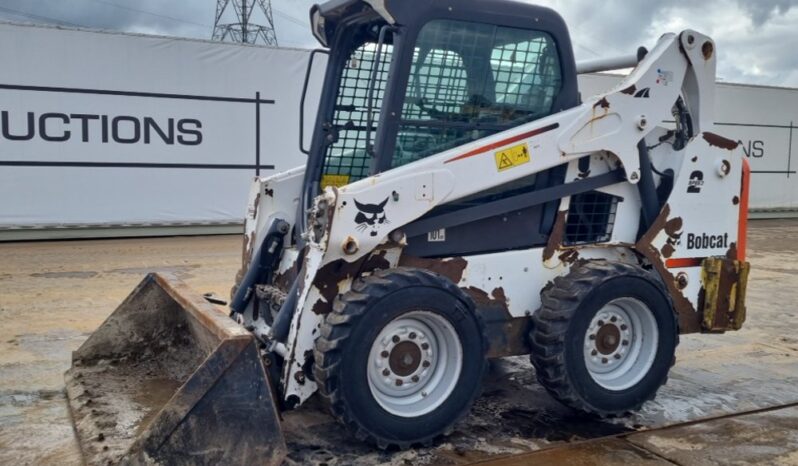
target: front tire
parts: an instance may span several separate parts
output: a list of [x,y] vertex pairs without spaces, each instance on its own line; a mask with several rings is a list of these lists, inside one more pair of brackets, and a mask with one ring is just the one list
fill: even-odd
[[451,431],[454,423],[466,415],[478,394],[487,362],[483,326],[474,312],[471,300],[447,279],[428,271],[406,268],[379,271],[355,281],[350,291],[335,301],[332,313],[326,316],[314,352],[314,374],[321,395],[334,415],[360,440],[375,444],[382,449],[393,447],[404,449],[416,445],[430,445],[435,438]]
[[663,285],[657,277],[637,266],[603,261],[596,261],[578,266],[565,276],[556,278],[551,286],[542,292],[542,307],[533,317],[533,329],[530,335],[531,357],[540,383],[559,401],[575,409],[602,416],[618,415],[639,409],[645,401],[653,399],[658,389],[666,382],[678,342],[678,327],[675,313]]

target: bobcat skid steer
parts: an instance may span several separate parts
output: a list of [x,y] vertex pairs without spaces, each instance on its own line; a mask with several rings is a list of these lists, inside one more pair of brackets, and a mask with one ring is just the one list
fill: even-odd
[[[529,353],[540,383],[562,403],[592,415],[609,416],[637,409],[665,382],[680,334],[739,330],[745,318],[745,243],[749,171],[736,142],[712,132],[716,58],[713,40],[692,30],[663,35],[653,49],[628,58],[576,65],[566,24],[550,9],[510,0],[336,0],[311,8],[312,32],[325,48],[310,55],[309,75],[318,52],[329,56],[306,166],[254,181],[247,217],[243,260],[228,317],[173,278],[151,275],[75,354],[67,391],[87,462],[277,464],[286,453],[278,412],[299,406],[316,393],[354,437],[383,449],[428,445],[466,415],[478,394],[488,359]],[[582,100],[577,89],[577,73],[623,67],[635,68],[614,90]]]

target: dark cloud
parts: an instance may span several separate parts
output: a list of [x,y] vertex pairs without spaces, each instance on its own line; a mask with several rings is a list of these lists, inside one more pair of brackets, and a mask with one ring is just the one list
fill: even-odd
[[581,0],[529,0],[535,3],[543,3],[559,11],[569,25],[574,43],[577,60],[602,56],[632,53],[640,44],[652,48],[660,35],[666,32],[678,32],[685,29],[694,29],[710,36],[716,41],[718,52],[718,79],[733,82],[798,87],[798,55],[790,44],[798,44],[798,7],[798,0],[706,0],[699,2],[688,0],[607,0],[600,2]]
[[[798,55],[790,44],[798,44],[798,4],[797,0],[637,0],[529,0],[534,3],[545,4],[560,12],[570,26],[577,59],[587,59],[603,56],[633,53],[640,44],[652,48],[660,34],[690,28],[703,32],[714,38],[718,47],[718,77],[730,81],[798,87]],[[210,39],[212,34],[216,2],[211,0],[0,0],[0,19],[19,21],[47,22],[120,31]],[[275,27],[280,45],[292,47],[315,47],[316,43],[309,32],[308,9],[315,0],[272,0]]]
[[737,4],[748,13],[754,26],[758,27],[763,25],[775,14],[785,14],[793,7],[798,5],[798,0],[737,0]]

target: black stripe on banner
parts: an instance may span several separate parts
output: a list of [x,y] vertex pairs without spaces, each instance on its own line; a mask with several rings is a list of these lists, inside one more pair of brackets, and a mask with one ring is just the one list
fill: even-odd
[[210,96],[204,96],[181,94],[138,92],[92,89],[73,88],[55,87],[0,84],[0,89],[28,91],[89,94],[134,97],[155,98],[174,99],[244,103],[274,104],[276,101],[267,99],[263,100],[259,99]]
[[233,164],[202,164],[180,163],[133,163],[121,162],[117,163],[109,162],[70,162],[48,161],[0,161],[0,166],[31,167],[69,167],[92,168],[158,168],[181,169],[233,169],[262,170],[271,170],[275,169],[275,165]]

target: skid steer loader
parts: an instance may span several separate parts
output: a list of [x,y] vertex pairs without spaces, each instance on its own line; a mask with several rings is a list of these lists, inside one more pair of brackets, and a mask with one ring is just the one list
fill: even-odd
[[[736,142],[712,132],[716,57],[713,40],[693,30],[663,35],[650,51],[641,48],[634,57],[575,65],[567,27],[553,10],[511,0],[336,0],[311,8],[312,32],[325,49],[312,53],[308,70],[320,52],[329,56],[306,166],[254,181],[244,235],[243,266],[237,278],[228,317],[171,277],[150,275],[74,355],[67,392],[87,462],[278,464],[286,453],[278,415],[317,394],[354,437],[385,449],[425,445],[448,433],[476,400],[488,359],[529,353],[539,382],[563,404],[602,417],[639,409],[665,382],[680,334],[739,330],[745,318],[745,245],[749,170]],[[635,67],[613,90],[582,100],[577,88],[578,72]]]

